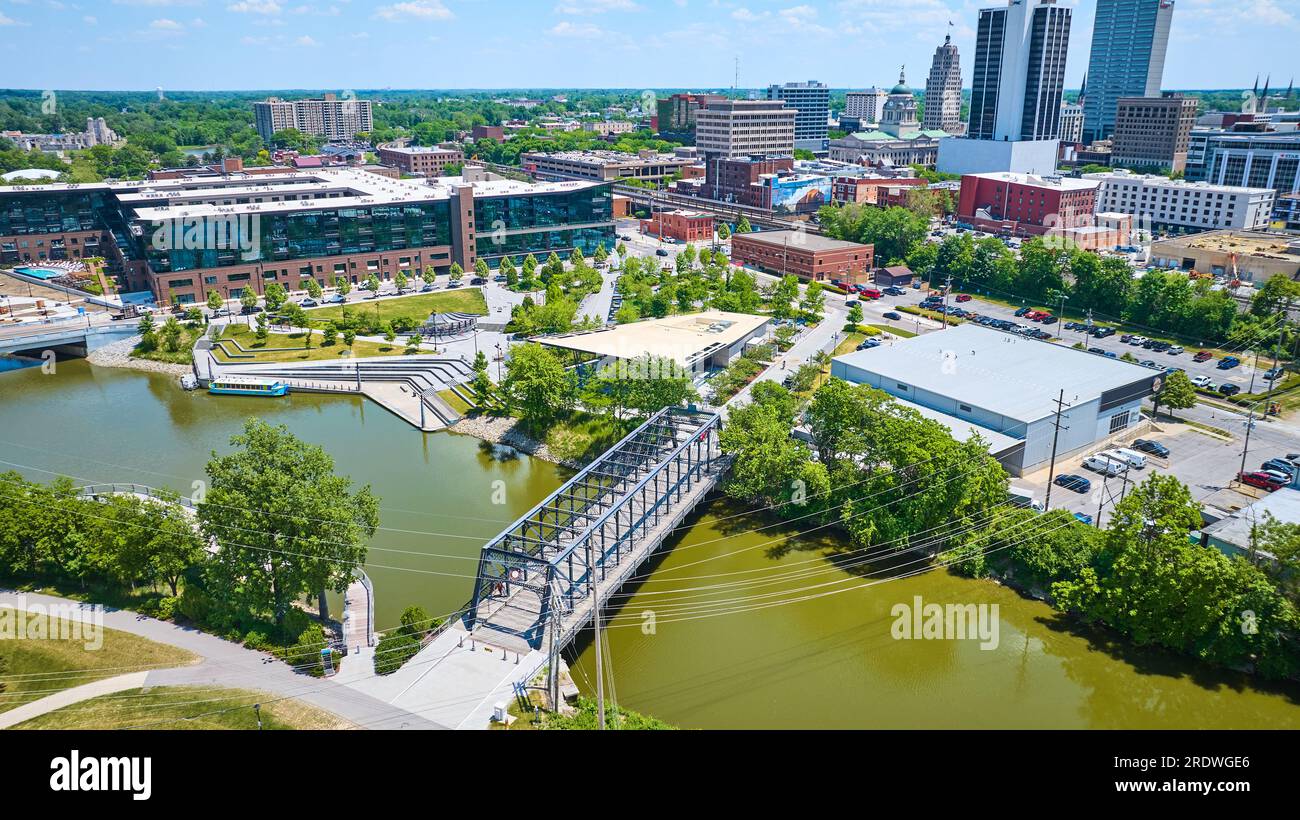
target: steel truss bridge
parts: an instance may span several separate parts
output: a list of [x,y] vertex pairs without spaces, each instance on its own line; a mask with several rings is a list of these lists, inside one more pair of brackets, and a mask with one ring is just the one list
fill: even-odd
[[466,628],[481,641],[517,651],[546,648],[549,655],[566,646],[592,617],[597,596],[602,608],[715,485],[727,465],[718,442],[721,414],[671,406],[658,412],[488,543],[481,552],[472,601],[465,618]]

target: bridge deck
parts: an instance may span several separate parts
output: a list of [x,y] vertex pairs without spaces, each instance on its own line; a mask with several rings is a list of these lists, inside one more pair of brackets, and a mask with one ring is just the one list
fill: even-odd
[[666,536],[715,485],[722,466],[716,435],[720,423],[717,415],[670,408],[657,414],[483,549],[473,605],[466,621],[476,639],[518,651],[538,648],[554,639],[562,647],[592,618],[592,587],[596,587],[603,605],[661,544]]

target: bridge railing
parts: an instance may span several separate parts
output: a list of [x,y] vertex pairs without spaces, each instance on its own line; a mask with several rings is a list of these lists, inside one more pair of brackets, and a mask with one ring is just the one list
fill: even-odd
[[111,495],[134,495],[141,496],[154,500],[177,504],[191,510],[197,510],[196,505],[191,499],[169,491],[161,490],[149,486],[132,483],[91,484],[82,487],[79,494],[86,497],[91,497]]

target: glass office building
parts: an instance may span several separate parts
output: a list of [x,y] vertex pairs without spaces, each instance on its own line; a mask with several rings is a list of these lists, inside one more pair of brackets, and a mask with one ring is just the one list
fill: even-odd
[[1118,99],[1125,97],[1159,97],[1161,90],[1161,82],[1174,5],[1173,0],[1098,0],[1084,94],[1084,143],[1108,138],[1114,133]]
[[516,257],[528,254],[547,256],[553,252],[565,259],[576,246],[589,258],[602,243],[608,252],[614,249],[615,229],[612,213],[612,193],[609,185],[584,186],[573,191],[474,197],[474,214],[477,255],[495,266],[504,255]]

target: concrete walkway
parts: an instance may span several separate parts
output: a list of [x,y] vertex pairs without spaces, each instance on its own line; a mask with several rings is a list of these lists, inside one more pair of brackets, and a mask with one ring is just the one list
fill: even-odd
[[[295,698],[334,714],[363,728],[404,729],[433,729],[445,726],[340,684],[334,678],[320,679],[293,672],[290,667],[267,653],[255,651],[198,630],[151,618],[126,610],[104,609],[103,626],[188,650],[203,659],[200,663],[185,667],[147,671],[143,687],[205,685],[258,690],[279,698]],[[68,609],[57,613],[61,617],[90,621],[92,605],[47,595],[0,591],[0,605],[21,608],[29,604]],[[344,660],[342,670],[374,675],[370,660],[353,656]]]
[[135,672],[111,677],[63,690],[4,712],[0,712],[0,729],[6,729],[55,710],[103,695],[107,695],[140,688],[144,686],[148,672]]

